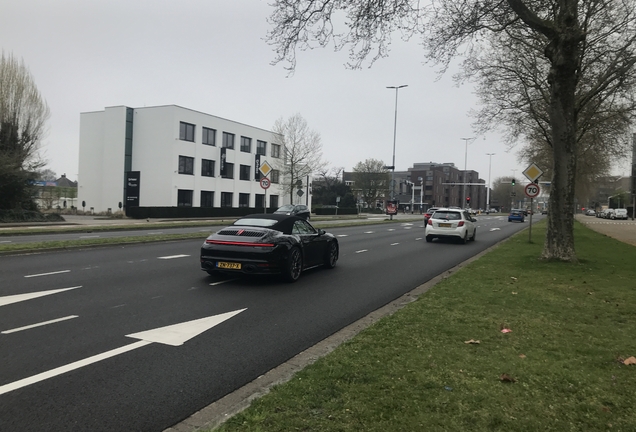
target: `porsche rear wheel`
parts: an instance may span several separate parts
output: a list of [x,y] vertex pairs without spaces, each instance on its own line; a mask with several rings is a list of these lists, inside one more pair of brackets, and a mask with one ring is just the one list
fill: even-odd
[[302,255],[300,249],[297,247],[293,247],[290,251],[286,262],[283,269],[282,275],[284,279],[288,282],[294,282],[298,280],[302,271]]

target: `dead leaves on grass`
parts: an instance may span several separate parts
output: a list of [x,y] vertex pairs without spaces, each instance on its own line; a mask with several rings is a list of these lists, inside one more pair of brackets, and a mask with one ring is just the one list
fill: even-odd
[[625,365],[636,365],[636,357],[632,356],[631,356],[626,359],[623,359],[619,357],[618,360],[621,363]]

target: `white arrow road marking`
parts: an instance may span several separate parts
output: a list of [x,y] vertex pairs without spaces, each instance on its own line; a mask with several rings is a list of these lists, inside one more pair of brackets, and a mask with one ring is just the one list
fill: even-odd
[[0,297],[0,306],[4,306],[10,304],[28,300],[44,296],[58,293],[83,287],[81,286],[59,289],[44,291],[22,294]]
[[188,340],[234,316],[242,312],[247,309],[241,309],[235,311],[195,320],[137,333],[125,336],[152,342],[161,343],[174,346],[180,346]]
[[137,338],[141,340],[128,345],[77,361],[18,381],[0,386],[0,395],[13,391],[18,389],[68,372],[124,353],[150,344],[154,342],[163,343],[175,346],[181,345],[188,340],[204,332],[243,311],[247,309],[239,310],[183,323],[129,335],[127,337]]
[[189,257],[190,255],[181,254],[181,255],[166,256],[162,257],[158,257],[158,259],[172,259],[185,257]]
[[26,275],[23,277],[27,278],[44,276],[57,274],[66,273],[70,272],[70,270],[65,270],[61,271],[51,272],[46,273],[30,275]]
[[9,334],[25,330],[42,326],[63,321],[79,317],[76,315],[73,315],[65,317],[47,321],[26,326],[0,332],[0,333],[5,334]]

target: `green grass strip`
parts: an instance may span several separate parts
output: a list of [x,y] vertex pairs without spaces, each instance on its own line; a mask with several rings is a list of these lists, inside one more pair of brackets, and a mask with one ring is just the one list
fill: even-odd
[[[550,262],[539,260],[545,234],[545,223],[533,226],[531,244],[526,230],[447,278],[397,313],[384,318],[305,369],[218,428],[222,432],[271,431],[354,431],[636,431],[636,366],[623,365],[621,360],[636,354],[636,248],[594,232],[576,222],[575,235],[578,263]],[[480,344],[466,344],[471,338]],[[502,334],[503,327],[513,331]]]

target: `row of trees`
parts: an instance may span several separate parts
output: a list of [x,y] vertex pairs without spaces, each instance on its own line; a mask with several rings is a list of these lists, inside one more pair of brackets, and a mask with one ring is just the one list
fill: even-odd
[[419,35],[427,58],[445,72],[454,58],[462,58],[461,71],[454,77],[459,81],[474,81],[483,108],[474,113],[478,133],[503,126],[510,144],[523,141],[526,157],[536,160],[543,156],[551,178],[550,213],[542,256],[547,259],[575,261],[573,204],[578,180],[586,175],[593,166],[602,171],[627,150],[625,145],[636,108],[635,92],[636,76],[636,0],[432,0],[423,3],[411,0],[297,0],[275,0],[269,22],[273,25],[267,39],[276,51],[275,63],[284,62],[291,72],[296,66],[296,50],[333,44],[338,49],[350,47],[350,67],[357,68],[367,59],[372,63],[379,58],[387,56],[392,35],[397,30],[404,39]]
[[0,58],[0,210],[36,210],[34,199],[35,189],[32,183],[38,179],[38,173],[46,163],[40,159],[39,148],[41,139],[45,132],[45,126],[50,114],[48,106],[41,96],[27,67],[12,56],[3,53]]

